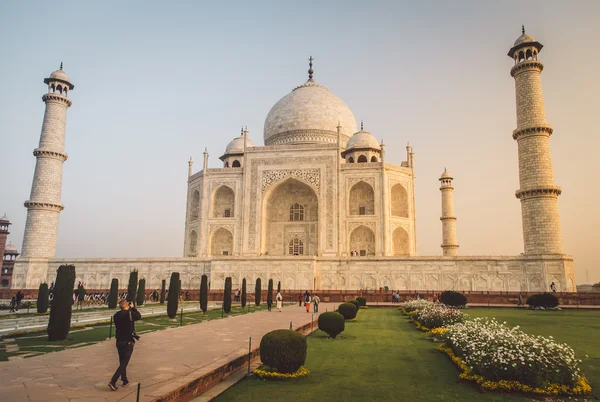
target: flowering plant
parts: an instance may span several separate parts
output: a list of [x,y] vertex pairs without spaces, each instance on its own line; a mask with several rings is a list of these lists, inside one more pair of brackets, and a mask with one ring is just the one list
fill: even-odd
[[465,320],[465,316],[463,312],[455,308],[440,304],[431,303],[417,310],[413,317],[414,320],[418,322],[423,326],[430,328],[436,328],[443,327],[457,323],[463,322]]
[[424,307],[430,305],[431,305],[435,304],[431,302],[424,299],[418,299],[416,300],[412,300],[401,303],[401,308],[403,308],[407,313],[413,311],[418,310]]
[[300,367],[296,372],[292,373],[281,373],[274,370],[268,366],[262,365],[253,371],[257,376],[263,379],[290,379],[302,377],[307,376],[310,372],[306,367]]

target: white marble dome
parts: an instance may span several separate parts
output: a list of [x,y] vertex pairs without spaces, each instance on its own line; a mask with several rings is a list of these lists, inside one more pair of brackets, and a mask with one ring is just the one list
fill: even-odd
[[296,88],[276,103],[267,116],[264,125],[264,139],[265,145],[272,145],[318,143],[335,143],[337,139],[337,125],[341,125],[342,140],[344,144],[352,134],[357,131],[355,118],[349,107],[339,98],[324,87],[309,79],[306,83]]
[[[225,151],[225,155],[230,154],[236,154],[243,153],[244,151],[244,137],[245,136],[241,135],[239,136],[234,138],[227,146]],[[247,140],[247,147],[251,147],[255,146],[249,138]]]
[[61,80],[63,81],[70,82],[70,79],[66,73],[61,69],[55,71],[50,74],[50,78],[55,79]]
[[14,254],[18,253],[18,251],[16,247],[11,243],[10,243],[5,246],[5,253],[9,253]]
[[517,46],[524,43],[529,43],[536,42],[536,40],[532,35],[525,33],[524,33],[514,42],[514,46]]
[[370,149],[382,150],[377,140],[371,133],[364,131],[357,132],[351,137],[346,146],[346,151],[355,148],[372,148]]

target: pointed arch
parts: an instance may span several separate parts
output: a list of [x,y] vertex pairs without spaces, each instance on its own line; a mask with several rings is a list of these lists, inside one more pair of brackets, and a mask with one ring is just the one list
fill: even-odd
[[232,164],[233,169],[234,168],[238,168],[242,166],[241,165],[239,161],[238,160],[234,160]]
[[392,216],[403,217],[408,217],[409,205],[407,192],[403,185],[399,184],[395,184],[391,190],[391,212]]
[[360,225],[350,233],[350,241],[349,250],[357,252],[359,256],[369,256],[375,254],[375,236],[374,232],[370,229],[363,225]]
[[224,256],[232,255],[233,251],[233,237],[232,233],[228,230],[221,227],[213,232],[211,236],[211,248],[210,248],[212,256]]
[[350,188],[349,199],[349,215],[374,215],[375,213],[374,191],[372,186],[364,181],[360,181]]
[[198,238],[197,234],[195,230],[190,231],[189,248],[189,256],[196,256],[197,254],[197,250]]
[[213,218],[234,217],[235,195],[234,191],[229,187],[225,185],[222,185],[214,192],[212,210],[212,214],[211,214]]
[[199,216],[200,202],[200,195],[198,190],[194,190],[192,197],[190,209],[190,220],[197,220]]
[[373,155],[371,158],[371,162],[378,162],[377,156]]
[[357,160],[357,163],[364,163],[368,162],[367,157],[364,155],[360,155]]
[[409,237],[407,232],[403,227],[399,227],[394,230],[392,234],[393,250],[394,256],[406,256],[410,255],[409,249]]

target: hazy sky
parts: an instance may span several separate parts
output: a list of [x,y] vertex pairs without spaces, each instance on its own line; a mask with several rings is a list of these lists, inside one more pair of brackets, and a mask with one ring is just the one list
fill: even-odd
[[13,223],[9,238],[20,250],[26,214],[23,203],[29,196],[43,114],[44,79],[62,63],[74,86],[68,117],[62,201],[66,207],[61,214],[57,253],[59,257],[182,257],[188,160],[195,158],[194,172],[201,169],[203,148],[208,146],[211,167],[221,167],[218,157],[243,124],[248,126],[253,143],[261,145],[264,119],[275,102],[307,79],[307,56],[315,56],[315,79],[345,101],[372,134],[386,142],[386,161],[399,164],[404,158],[407,141],[415,150],[418,254],[441,255],[441,205],[438,178],[446,166],[455,178],[454,198],[460,255],[517,255],[523,251],[520,205],[514,194],[518,187],[517,145],[510,135],[516,126],[514,82],[509,73],[513,63],[506,53],[520,34],[521,24],[545,46],[539,57],[546,64],[542,77],[548,122],[554,127],[551,143],[556,182],[563,190],[559,203],[566,252],[574,256],[578,284],[600,280],[599,258],[600,188],[598,109],[600,49],[600,1],[405,2],[393,1],[212,2],[190,1],[64,2],[0,2],[0,74],[3,86],[0,97],[0,214],[6,212]]

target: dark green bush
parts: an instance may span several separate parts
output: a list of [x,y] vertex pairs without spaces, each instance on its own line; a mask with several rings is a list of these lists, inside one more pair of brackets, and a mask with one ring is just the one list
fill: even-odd
[[357,313],[360,307],[360,302],[357,300],[352,300],[347,303],[351,303],[355,305],[357,310]]
[[335,339],[340,333],[344,331],[345,327],[345,319],[343,315],[337,312],[326,312],[319,315],[318,320],[318,328],[323,331],[327,333],[330,337]]
[[554,294],[545,292],[546,293],[535,294],[529,297],[526,302],[529,306],[534,307],[554,308],[558,306],[559,302],[558,298]]
[[261,294],[262,290],[261,285],[261,279],[259,278],[257,278],[255,286],[255,305],[258,306],[260,305],[261,299]]
[[166,279],[163,279],[162,282],[161,287],[160,300],[160,304],[164,304],[165,300],[166,290]]
[[273,280],[271,279],[269,279],[268,284],[267,301],[267,305],[269,309],[270,309],[273,303]]
[[338,312],[346,319],[352,319],[356,317],[358,309],[354,304],[350,303],[342,303],[338,308]]
[[208,298],[208,280],[207,275],[202,275],[201,279],[200,294],[200,307],[204,314],[207,310]]
[[67,339],[70,328],[73,301],[72,296],[75,283],[75,266],[71,265],[61,265],[57,270],[57,277],[55,282],[54,293],[47,331],[49,341],[58,341]]
[[247,295],[246,289],[247,285],[246,280],[244,277],[242,284],[241,297],[241,306],[243,309],[246,305]]
[[225,313],[229,313],[231,310],[232,298],[231,300],[232,286],[232,281],[231,277],[227,277],[225,280],[224,291],[223,304],[223,308]]
[[117,305],[118,299],[118,290],[119,292],[118,283],[118,279],[114,277],[111,281],[111,285],[108,297],[108,308],[111,309],[115,309]]
[[305,337],[301,334],[295,331],[289,330],[274,330],[264,335],[260,344],[260,355],[262,363],[281,373],[294,373],[305,363],[307,351],[307,343]]
[[144,304],[145,300],[145,282],[146,282],[144,278],[143,278],[139,280],[139,286],[137,291],[136,302],[137,306],[140,306]]
[[131,301],[135,302],[136,298],[138,282],[138,272],[139,271],[135,270],[130,272],[129,281],[127,291],[127,295],[126,299],[131,302]]
[[355,299],[360,303],[360,306],[365,306],[367,305],[367,301],[365,297],[360,296]]
[[454,291],[448,290],[441,293],[440,297],[440,301],[444,304],[450,306],[457,307],[461,307],[466,306],[467,302],[467,298],[464,294]]
[[179,286],[180,282],[179,277],[179,272],[172,272],[170,280],[169,291],[167,301],[167,313],[169,318],[173,319],[177,314],[178,306]]
[[37,312],[41,314],[46,313],[48,309],[49,303],[49,291],[47,283],[41,283],[38,290],[37,307]]

